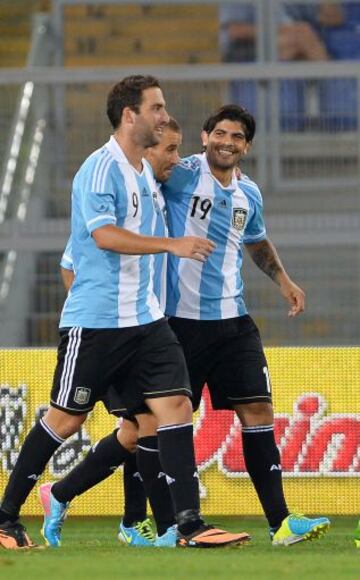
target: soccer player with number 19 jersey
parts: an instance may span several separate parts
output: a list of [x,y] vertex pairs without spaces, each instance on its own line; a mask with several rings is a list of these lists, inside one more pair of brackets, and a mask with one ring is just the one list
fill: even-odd
[[177,165],[162,190],[166,201],[169,231],[172,236],[194,235],[215,241],[216,247],[206,263],[197,263],[170,256],[168,262],[167,314],[171,325],[184,349],[192,387],[194,408],[198,408],[204,383],[208,385],[214,409],[234,409],[242,425],[243,452],[247,468],[269,523],[271,540],[274,545],[287,545],[321,536],[329,528],[328,518],[311,519],[289,513],[283,493],[280,457],[274,436],[270,378],[259,332],[244,303],[241,273],[243,243],[256,264],[279,286],[281,293],[290,305],[289,316],[297,316],[304,308],[304,293],[288,276],[272,244],[267,238],[262,213],[262,200],[258,187],[244,175],[239,183],[235,170],[242,156],[247,153],[255,133],[255,120],[246,110],[234,105],[223,106],[204,122],[202,134],[204,153],[187,158]]

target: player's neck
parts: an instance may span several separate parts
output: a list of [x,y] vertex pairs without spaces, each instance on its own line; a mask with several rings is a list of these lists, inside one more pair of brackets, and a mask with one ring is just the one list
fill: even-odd
[[116,140],[130,164],[140,173],[143,169],[142,160],[145,151],[143,147],[138,145],[131,140],[128,136],[121,133],[121,131],[117,131],[114,135],[115,140]]
[[231,184],[232,180],[233,172],[233,168],[227,169],[223,169],[211,167],[210,168],[212,174],[219,182],[223,187],[227,187]]

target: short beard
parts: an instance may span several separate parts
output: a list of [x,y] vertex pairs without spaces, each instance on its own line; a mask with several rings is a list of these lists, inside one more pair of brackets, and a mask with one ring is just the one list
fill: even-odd
[[149,148],[155,146],[159,144],[161,139],[158,137],[153,133],[150,134],[150,133],[145,136],[144,136],[142,145],[143,145],[144,148]]
[[239,161],[233,162],[229,163],[231,164],[226,164],[226,160],[223,164],[216,159],[215,155],[212,155],[212,152],[209,152],[209,150],[206,151],[208,161],[210,165],[216,169],[221,170],[228,170],[233,169],[237,166],[238,162]]
[[138,131],[133,135],[133,142],[137,145],[145,149],[158,145],[160,143],[161,137],[156,136],[155,131],[151,131],[148,127],[146,130]]

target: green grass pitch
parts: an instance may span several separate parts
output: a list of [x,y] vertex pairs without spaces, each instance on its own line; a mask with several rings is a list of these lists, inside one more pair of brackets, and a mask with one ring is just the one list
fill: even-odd
[[[87,579],[117,580],[150,579],[175,580],[208,580],[216,579],[267,580],[287,578],[294,580],[339,580],[360,578],[360,549],[356,549],[352,537],[357,518],[332,518],[332,528],[326,537],[318,541],[299,544],[289,548],[273,548],[268,539],[265,521],[260,518],[210,518],[212,523],[234,531],[247,530],[252,536],[252,541],[246,546],[234,548],[205,550],[197,549],[174,549],[130,548],[119,543],[116,537],[118,518],[69,518],[64,525],[62,548],[27,551],[14,553],[0,549],[0,580],[22,579],[27,580]],[[34,540],[40,541],[40,519],[25,519],[25,525]]]

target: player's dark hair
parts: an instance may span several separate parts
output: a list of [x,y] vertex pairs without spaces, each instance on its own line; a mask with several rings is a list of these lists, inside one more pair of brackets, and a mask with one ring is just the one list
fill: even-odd
[[256,123],[254,118],[251,113],[244,108],[233,104],[223,106],[214,112],[203,124],[203,130],[209,134],[213,131],[218,123],[224,120],[228,120],[241,123],[244,128],[247,142],[251,142],[254,138],[256,127]]
[[117,129],[121,122],[122,115],[124,108],[128,107],[138,114],[141,103],[142,103],[143,91],[149,88],[160,88],[159,81],[153,76],[134,75],[126,77],[121,81],[112,87],[108,95],[107,102],[107,115],[113,128]]
[[169,117],[169,120],[165,127],[177,133],[182,133],[182,130],[180,125],[176,120],[174,117]]

